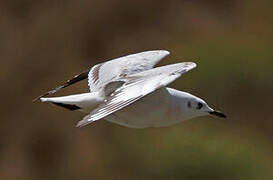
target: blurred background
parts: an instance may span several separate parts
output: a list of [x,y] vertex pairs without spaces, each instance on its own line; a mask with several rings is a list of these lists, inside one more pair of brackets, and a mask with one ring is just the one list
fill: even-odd
[[[24,180],[51,179],[133,179],[143,179],[226,180],[273,179],[273,108],[273,52],[273,1],[265,0],[256,1],[242,0],[176,0],[172,1],[158,0],[139,0],[135,1],[117,0],[59,0],[53,1],[39,0],[0,0],[0,57],[1,61],[0,72],[1,91],[0,162],[0,179],[20,179]],[[193,61],[199,64],[197,68],[174,82],[170,86],[196,95],[203,98],[214,107],[224,112],[229,118],[225,120],[209,117],[200,117],[168,128],[131,129],[112,124],[102,120],[83,128],[77,129],[74,124],[85,115],[78,112],[71,112],[64,109],[37,102],[32,104],[32,99],[64,82],[74,76],[99,62],[129,54],[153,49],[166,49],[172,53],[160,65],[184,61]],[[58,96],[88,91],[87,80],[55,94]]]

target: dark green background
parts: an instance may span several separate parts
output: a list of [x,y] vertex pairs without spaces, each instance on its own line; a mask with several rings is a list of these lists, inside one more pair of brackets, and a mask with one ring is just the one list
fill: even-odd
[[[159,179],[210,180],[272,180],[273,152],[272,138],[273,134],[273,69],[273,2],[268,0],[253,1],[245,0],[196,0],[190,1],[140,0],[136,1],[120,0],[61,0],[57,1],[35,0],[0,0],[0,54],[1,64],[0,69],[1,94],[0,159],[0,179],[59,179]],[[224,120],[211,117],[202,117],[166,128],[136,130],[118,126],[102,120],[81,129],[75,128],[76,122],[82,118],[83,114],[39,103],[31,103],[32,99],[44,92],[58,85],[94,64],[127,54],[154,49],[166,49],[172,53],[160,65],[184,61],[195,61],[199,66],[169,86],[203,97],[211,105],[227,114],[228,119]],[[64,95],[88,91],[86,81],[56,94]]]

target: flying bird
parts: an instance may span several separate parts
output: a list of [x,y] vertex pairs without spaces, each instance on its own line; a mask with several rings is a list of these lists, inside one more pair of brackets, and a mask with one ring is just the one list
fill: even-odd
[[[223,113],[213,109],[202,99],[189,93],[166,87],[171,83],[185,73],[196,67],[195,62],[184,62],[157,67],[153,67],[170,53],[165,50],[154,50],[152,51],[147,51],[118,58],[98,64],[76,76],[62,85],[38,97],[34,101],[40,99],[41,102],[47,102],[67,109],[73,111],[80,111],[87,114],[82,120],[77,123],[77,127],[82,127],[95,121],[103,119],[107,121],[131,128],[137,128],[158,127],[169,126],[185,120],[200,116],[212,115],[224,118],[226,117]],[[52,97],[46,98],[45,96],[50,95],[64,88],[87,78],[90,92],[86,93],[72,95],[59,97]]]

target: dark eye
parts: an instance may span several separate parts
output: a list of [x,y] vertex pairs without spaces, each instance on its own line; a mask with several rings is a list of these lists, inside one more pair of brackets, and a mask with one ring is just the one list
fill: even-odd
[[198,105],[197,108],[197,109],[201,109],[203,106],[203,104],[199,102],[197,105]]
[[192,106],[190,101],[189,100],[187,104],[188,108],[189,108],[193,107]]

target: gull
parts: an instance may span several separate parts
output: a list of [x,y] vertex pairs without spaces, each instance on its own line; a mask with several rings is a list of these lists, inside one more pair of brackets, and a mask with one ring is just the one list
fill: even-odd
[[[153,67],[165,57],[169,55],[169,52],[165,50],[154,50],[152,51],[147,51],[118,58],[98,64],[74,77],[62,85],[40,96],[33,101],[40,99],[41,102],[47,102],[67,109],[73,111],[80,111],[87,114],[82,120],[77,123],[77,127],[82,127],[101,119],[124,126],[132,128],[164,127],[179,123],[179,122],[201,116],[212,115],[224,118],[226,117],[222,112],[214,110],[202,99],[189,93],[166,87],[182,75],[196,67],[195,62],[184,62],[157,67]],[[59,97],[52,97],[46,98],[45,96],[50,95],[62,89],[87,78],[90,92],[86,93],[72,95]]]

